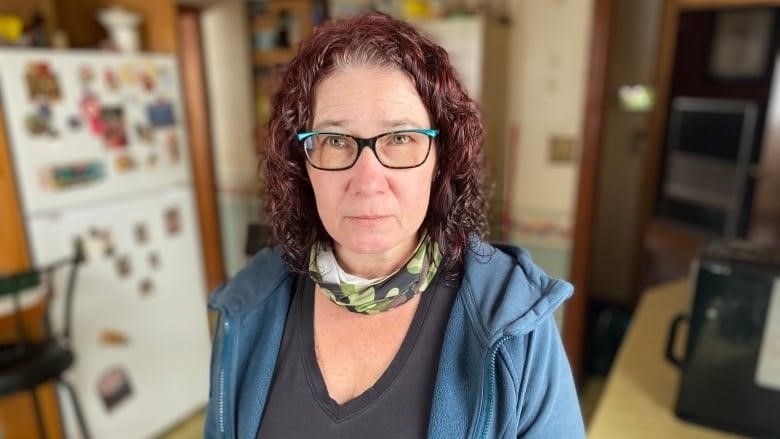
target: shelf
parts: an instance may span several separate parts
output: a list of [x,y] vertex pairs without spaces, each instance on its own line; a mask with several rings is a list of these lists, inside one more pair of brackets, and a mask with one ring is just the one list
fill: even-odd
[[258,51],[254,51],[254,63],[255,67],[273,67],[277,65],[290,63],[289,62],[293,59],[297,52],[296,48],[291,48],[287,49],[274,49]]

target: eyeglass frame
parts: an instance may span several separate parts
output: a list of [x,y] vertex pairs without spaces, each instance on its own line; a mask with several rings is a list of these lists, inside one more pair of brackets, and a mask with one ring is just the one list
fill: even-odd
[[[300,132],[296,134],[296,138],[300,142],[304,149],[304,155],[308,163],[315,169],[327,171],[339,171],[349,169],[353,167],[359,158],[362,152],[362,148],[367,147],[371,150],[379,163],[386,168],[391,169],[412,169],[423,165],[429,156],[433,139],[439,135],[440,131],[437,129],[408,129],[386,132],[370,138],[362,138],[343,133],[322,131]],[[379,138],[384,136],[401,133],[417,133],[426,135],[429,141],[428,148],[425,156],[419,164],[411,166],[390,166],[383,163],[378,154],[376,148],[376,143]],[[328,134],[342,136],[353,139],[357,144],[357,153],[352,163],[347,166],[338,168],[324,168],[314,165],[306,152],[307,148],[305,142],[310,137],[323,134]]]

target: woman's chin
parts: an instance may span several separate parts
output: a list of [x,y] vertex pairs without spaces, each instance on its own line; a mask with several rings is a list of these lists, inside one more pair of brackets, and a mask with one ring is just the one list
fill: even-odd
[[338,250],[353,254],[364,255],[382,255],[391,252],[400,251],[404,253],[412,251],[416,242],[412,242],[415,238],[394,237],[390,236],[386,233],[352,233],[339,243]]

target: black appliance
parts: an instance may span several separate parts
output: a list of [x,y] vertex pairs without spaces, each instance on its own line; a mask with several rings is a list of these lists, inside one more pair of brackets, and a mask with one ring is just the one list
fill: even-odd
[[[689,315],[679,315],[672,321],[666,348],[667,359],[679,367],[682,373],[675,411],[680,418],[697,423],[753,437],[780,437],[780,249],[761,247],[739,242],[710,244],[700,255],[693,269],[694,293]],[[676,355],[674,347],[681,324],[688,321],[689,330],[683,358]]]

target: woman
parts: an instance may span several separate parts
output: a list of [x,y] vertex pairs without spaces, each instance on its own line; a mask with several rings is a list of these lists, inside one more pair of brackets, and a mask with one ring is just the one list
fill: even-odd
[[512,247],[494,248],[481,240],[485,232],[485,200],[481,187],[482,126],[478,110],[456,78],[445,51],[417,33],[411,26],[383,15],[371,14],[321,26],[303,43],[274,97],[265,162],[268,215],[280,247],[260,251],[245,269],[211,295],[210,305],[220,313],[212,357],[211,393],[205,432],[208,437],[438,438],[493,437],[583,438],[582,420],[569,367],[551,313],[572,292],[569,284],[547,277],[522,250]]

